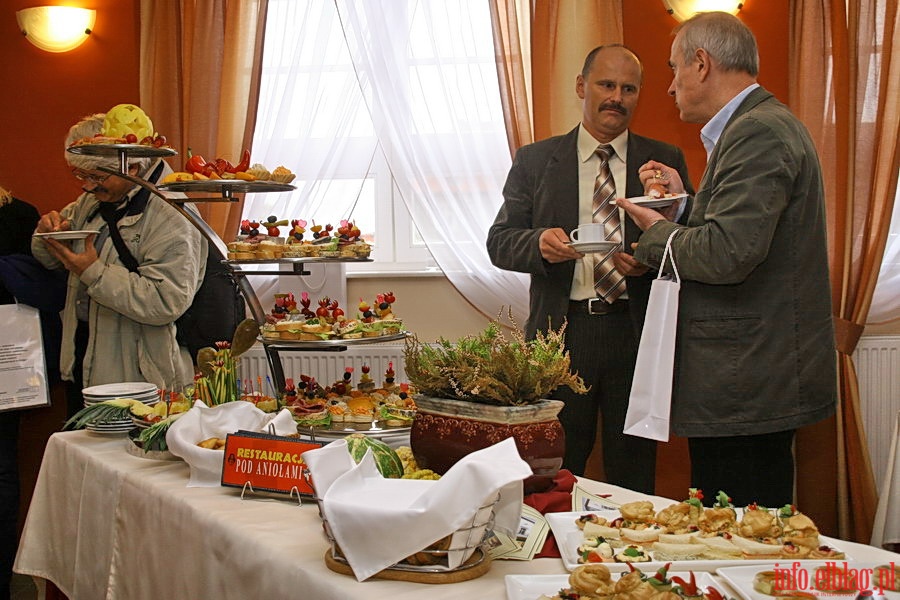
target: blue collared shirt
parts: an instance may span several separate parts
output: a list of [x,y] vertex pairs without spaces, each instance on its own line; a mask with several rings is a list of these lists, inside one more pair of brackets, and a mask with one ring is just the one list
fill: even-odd
[[706,150],[707,158],[708,159],[723,131],[725,126],[744,99],[755,89],[760,85],[755,82],[743,90],[733,98],[724,106],[705,124],[700,133],[701,140]]

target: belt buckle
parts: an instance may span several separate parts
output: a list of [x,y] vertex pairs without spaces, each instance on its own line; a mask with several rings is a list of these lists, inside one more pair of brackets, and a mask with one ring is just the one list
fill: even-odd
[[[604,309],[605,301],[601,298],[590,298],[587,302],[587,310],[588,314],[603,314],[608,311]],[[600,307],[595,313],[594,307],[595,303],[600,303],[599,306]]]

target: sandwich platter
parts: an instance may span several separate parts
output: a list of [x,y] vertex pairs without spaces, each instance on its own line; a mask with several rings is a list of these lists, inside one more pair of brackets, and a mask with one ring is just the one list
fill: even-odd
[[[567,512],[547,513],[545,516],[555,537],[562,559],[567,570],[572,571],[580,565],[578,548],[585,543],[585,535],[575,522],[585,514],[593,514],[611,521],[621,517],[618,510],[596,511]],[[773,561],[771,557],[757,559],[738,556],[722,558],[707,558],[703,554],[704,545],[697,543],[698,553],[694,559],[687,555],[684,560],[673,556],[657,557],[656,553],[651,547],[651,543],[645,544],[650,562],[635,562],[634,565],[642,570],[655,570],[670,562],[672,570],[704,571],[709,572],[727,566],[766,564]],[[613,572],[630,570],[627,562],[603,562]],[[819,535],[819,544],[839,549],[840,541],[823,535]],[[738,522],[742,517],[742,508],[735,508]],[[636,543],[622,540],[621,547]],[[836,560],[850,560],[849,555]],[[797,558],[784,558],[783,561],[793,561]],[[613,548],[617,552],[622,548]],[[801,559],[802,564],[808,562]]]

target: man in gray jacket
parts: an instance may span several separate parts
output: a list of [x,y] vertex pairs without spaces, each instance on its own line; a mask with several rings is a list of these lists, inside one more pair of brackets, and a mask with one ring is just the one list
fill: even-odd
[[[622,434],[638,341],[653,273],[632,258],[630,247],[641,231],[623,214],[618,226],[622,245],[611,251],[594,252],[572,244],[568,234],[580,224],[591,222],[596,184],[601,167],[597,146],[612,147],[607,164],[619,195],[642,196],[644,189],[638,175],[639,167],[654,159],[674,166],[684,181],[689,180],[683,153],[676,146],[635,134],[628,129],[639,99],[643,73],[639,58],[621,44],[598,46],[588,54],[574,85],[582,106],[582,123],[568,133],[523,146],[517,152],[503,190],[504,202],[488,234],[486,246],[493,264],[501,268],[530,274],[530,312],[525,330],[527,337],[567,323],[565,343],[573,368],[592,389],[586,394],[579,395],[561,387],[553,396],[566,402],[560,416],[566,434],[566,454],[563,467],[581,476],[595,443],[596,426],[600,412],[604,471],[607,482],[651,494],[655,485],[656,442]],[[602,261],[615,266],[611,274],[618,275],[620,295],[614,299],[602,297],[596,287],[595,268]]]
[[[792,503],[794,475],[792,448],[795,430],[831,415],[836,407],[836,370],[826,237],[823,184],[818,156],[807,130],[789,109],[756,83],[758,56],[755,36],[739,19],[725,12],[699,13],[677,29],[670,56],[674,76],[670,89],[684,121],[705,124],[700,134],[709,158],[685,227],[665,220],[660,214],[624,201],[620,203],[643,231],[635,249],[635,259],[646,265],[658,265],[667,239],[674,229],[673,254],[682,281],[678,322],[672,418],[673,432],[689,438],[693,486],[703,489],[709,499],[722,489],[739,505],[757,502],[768,507]],[[660,181],[673,193],[683,189],[677,171],[654,161],[641,168],[642,182]]]
[[[48,269],[66,268],[69,273],[66,303],[62,313],[63,331],[60,364],[62,378],[75,384],[75,393],[69,399],[69,414],[78,409],[80,389],[100,384],[137,381],[151,382],[164,389],[177,390],[193,382],[193,362],[187,350],[177,344],[174,321],[189,307],[205,272],[207,246],[199,230],[165,201],[147,193],[125,179],[112,176],[97,167],[117,167],[115,156],[101,157],[65,153],[74,176],[83,182],[83,195],[60,210],[43,214],[36,228],[37,233],[71,230],[92,230],[100,233],[69,241],[38,237],[32,239],[32,253]],[[129,159],[129,174],[156,182],[172,171],[162,160]],[[104,115],[99,113],[83,120],[71,128],[65,144],[100,133]],[[138,264],[138,272],[130,272],[122,262],[108,231],[112,221]]]

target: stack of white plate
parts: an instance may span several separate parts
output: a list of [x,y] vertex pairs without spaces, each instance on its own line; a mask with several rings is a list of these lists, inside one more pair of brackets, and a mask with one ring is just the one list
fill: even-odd
[[[109,400],[120,398],[134,399],[149,405],[155,404],[159,399],[159,390],[155,384],[144,382],[124,382],[99,385],[86,388],[82,391],[85,407]],[[120,420],[97,422],[92,422],[86,425],[87,429],[96,433],[109,434],[117,434],[126,433],[135,427],[130,415]]]

